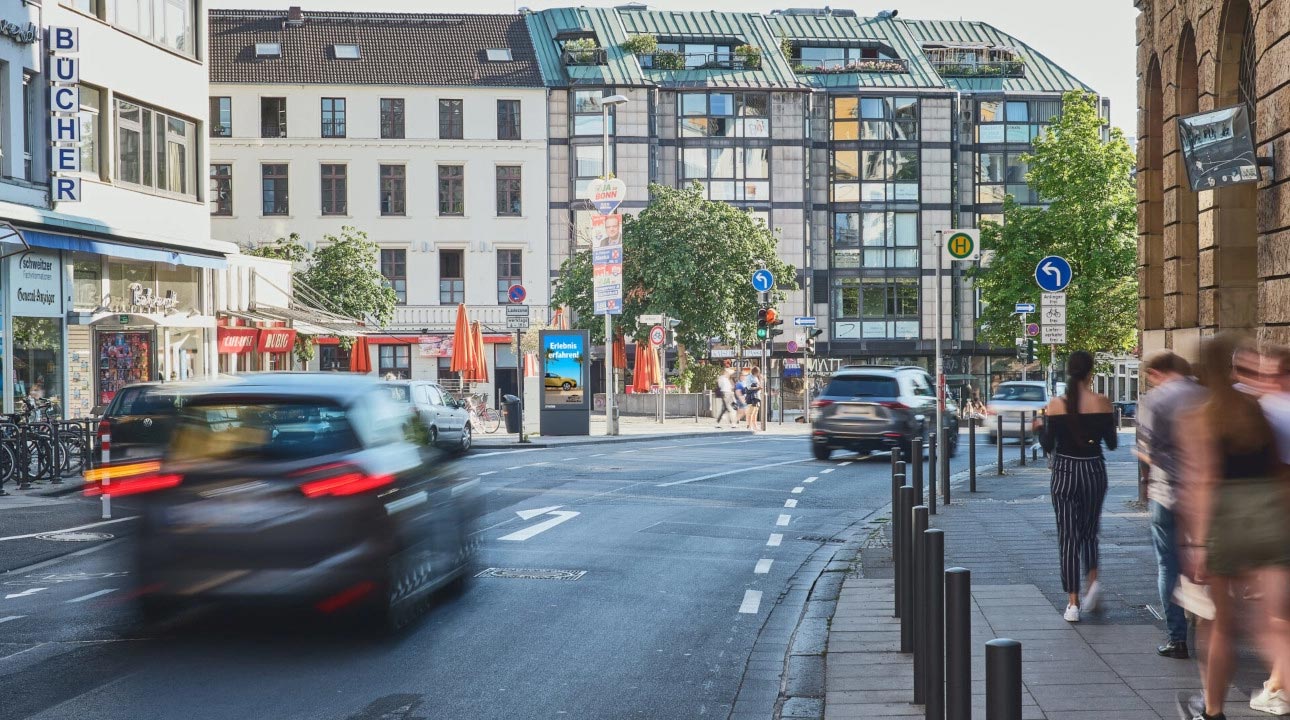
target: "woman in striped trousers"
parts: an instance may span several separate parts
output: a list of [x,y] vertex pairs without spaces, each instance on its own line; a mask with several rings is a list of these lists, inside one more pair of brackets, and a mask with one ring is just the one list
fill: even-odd
[[[1102,446],[1112,450],[1118,446],[1111,401],[1091,390],[1094,361],[1092,355],[1078,350],[1067,361],[1067,390],[1064,397],[1054,398],[1047,407],[1045,419],[1035,421],[1042,424],[1041,444],[1052,457],[1051,495],[1057,521],[1061,582],[1069,600],[1063,617],[1070,622],[1079,622],[1081,610],[1095,611],[1100,597],[1098,578],[1098,536],[1102,507],[1108,484]],[[1079,596],[1081,568],[1087,575],[1087,590],[1082,602]]]

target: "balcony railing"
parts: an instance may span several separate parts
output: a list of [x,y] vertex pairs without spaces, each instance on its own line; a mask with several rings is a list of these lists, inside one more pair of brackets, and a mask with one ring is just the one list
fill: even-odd
[[643,69],[654,70],[716,69],[733,70],[752,70],[761,69],[763,59],[758,55],[727,52],[717,53],[685,53],[670,51],[660,51],[655,53],[637,55]]
[[820,60],[807,63],[796,61],[793,70],[799,74],[830,74],[853,73],[884,73],[903,74],[909,72],[908,60],[901,58],[887,59],[871,58],[864,58],[850,61],[838,60]]
[[933,66],[942,77],[971,78],[979,77],[986,78],[998,77],[1003,78],[1012,78],[1025,77],[1026,68],[1024,60],[1002,60],[1000,61],[966,62],[956,61],[933,61]]
[[598,66],[607,64],[607,51],[603,48],[583,48],[581,49],[564,49],[561,54],[562,62],[565,66]]
[[[418,332],[423,328],[435,334],[451,333],[455,325],[457,309],[457,305],[413,305],[411,306],[396,306],[393,319],[388,330],[398,332]],[[507,332],[507,305],[467,305],[467,313],[470,320],[481,322],[486,332]],[[545,326],[550,320],[550,310],[548,305],[528,305],[530,322],[533,327]]]

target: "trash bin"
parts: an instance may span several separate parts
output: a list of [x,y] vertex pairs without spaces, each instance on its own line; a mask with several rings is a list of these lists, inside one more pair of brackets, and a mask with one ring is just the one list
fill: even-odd
[[509,433],[520,433],[522,420],[521,415],[520,397],[509,394],[504,394],[502,398],[503,413],[506,421],[506,431]]

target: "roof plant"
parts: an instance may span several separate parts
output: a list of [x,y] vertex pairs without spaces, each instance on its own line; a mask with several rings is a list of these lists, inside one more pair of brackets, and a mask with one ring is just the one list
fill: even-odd
[[658,52],[658,41],[656,36],[651,34],[637,34],[630,37],[619,46],[626,52],[638,55],[650,55]]
[[741,60],[744,69],[760,69],[762,60],[762,52],[759,47],[747,44],[735,47],[734,51],[734,55]]

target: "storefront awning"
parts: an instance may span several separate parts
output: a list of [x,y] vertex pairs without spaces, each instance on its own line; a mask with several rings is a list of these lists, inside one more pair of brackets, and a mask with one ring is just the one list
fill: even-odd
[[292,327],[301,333],[308,335],[329,335],[355,337],[364,334],[364,328],[349,318],[317,310],[302,308],[285,308],[261,304],[256,304],[253,311],[249,313],[228,313],[263,321],[290,322]]
[[201,255],[161,249],[147,248],[138,246],[28,229],[23,229],[22,234],[30,246],[35,247],[83,252],[137,260],[160,262],[176,265],[214,269],[223,269],[228,265],[224,257]]

